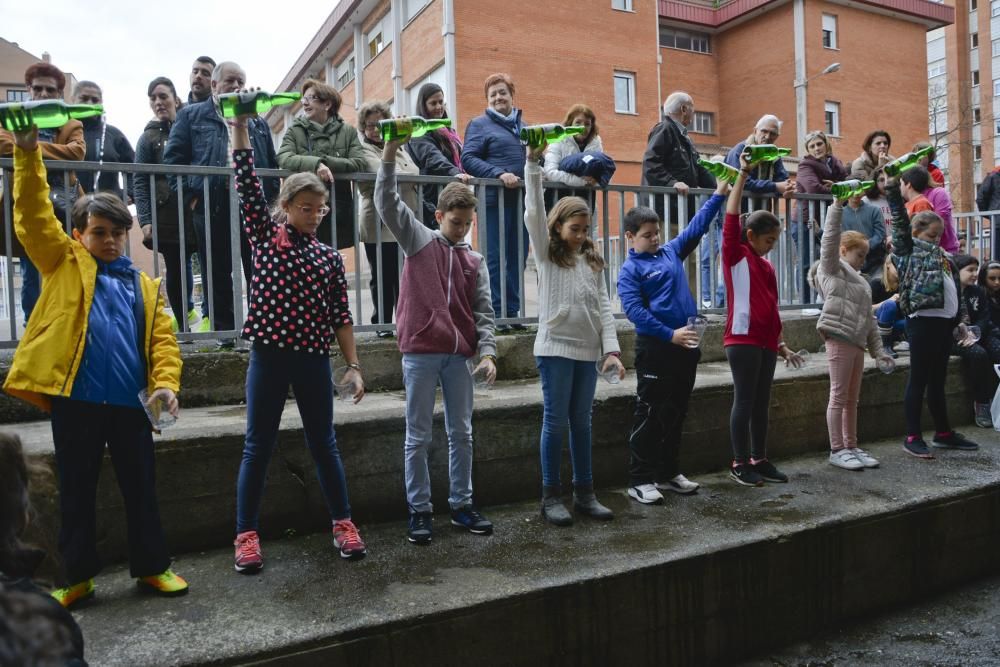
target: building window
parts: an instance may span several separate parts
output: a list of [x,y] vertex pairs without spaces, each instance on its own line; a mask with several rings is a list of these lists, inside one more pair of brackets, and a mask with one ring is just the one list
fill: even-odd
[[974,32],[970,34],[971,46],[972,49],[978,48],[979,44],[979,39],[978,32]]
[[[946,60],[940,60],[928,65],[928,78],[932,78],[946,74]],[[1000,39],[995,41],[1000,42]]]
[[826,101],[825,104],[825,130],[828,135],[833,136],[840,136],[840,106],[839,102]]
[[353,55],[346,58],[339,64],[335,66],[335,81],[338,88],[342,89],[355,78],[355,58]]
[[1000,16],[1000,0],[992,0],[990,6],[991,17]]
[[670,27],[660,27],[660,47],[672,48],[703,53],[711,53],[710,35],[705,33],[682,30]]
[[994,97],[1000,97],[1000,79],[993,80],[993,93]]
[[410,21],[414,17],[426,6],[430,3],[430,0],[404,0],[403,5],[403,20],[404,24]]
[[619,113],[636,113],[635,90],[635,73],[615,71],[614,76],[615,111]]
[[980,85],[980,74],[979,70],[974,70],[972,73],[972,86],[974,87]]
[[367,45],[366,63],[371,61],[384,50],[391,42],[392,29],[391,12],[389,12],[366,33],[365,38]]
[[978,0],[970,0],[969,3],[969,11],[976,11],[978,7]]
[[824,48],[834,49],[838,49],[837,32],[837,15],[822,14],[822,39]]
[[691,124],[687,129],[692,132],[703,134],[714,134],[714,114],[709,112],[704,112],[696,111]]
[[975,161],[980,161],[982,158],[982,147],[979,143],[973,146],[973,156]]
[[633,4],[632,0],[612,0],[612,8],[616,10],[633,12]]
[[973,111],[973,123],[978,125],[981,121],[981,111],[980,107],[974,107],[972,111]]
[[6,100],[8,103],[15,102],[25,102],[30,100],[29,91],[25,90],[7,90],[6,95]]

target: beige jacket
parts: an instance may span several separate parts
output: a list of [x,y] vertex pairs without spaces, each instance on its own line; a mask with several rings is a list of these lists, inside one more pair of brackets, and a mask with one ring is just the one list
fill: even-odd
[[842,204],[837,200],[828,208],[821,245],[820,261],[811,269],[812,282],[824,300],[822,311],[817,324],[817,329],[824,337],[831,336],[845,340],[863,349],[867,347],[869,354],[874,358],[881,356],[883,349],[872,307],[871,287],[864,276],[840,257]]
[[[358,188],[361,194],[361,201],[359,207],[359,240],[364,243],[395,242],[395,237],[383,223],[378,237],[376,237],[377,213],[373,203],[374,182],[358,182]],[[399,196],[415,215],[419,217],[422,212],[422,207],[418,185],[398,183]],[[362,136],[361,141],[369,171],[377,174],[382,164],[382,148],[368,142]],[[419,175],[419,170],[406,151],[399,150],[396,157],[396,175]]]

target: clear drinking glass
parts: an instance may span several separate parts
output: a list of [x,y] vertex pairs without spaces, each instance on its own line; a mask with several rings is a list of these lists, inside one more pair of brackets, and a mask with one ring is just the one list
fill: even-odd
[[700,343],[707,328],[708,324],[708,319],[701,315],[697,315],[688,318],[687,325],[698,335],[698,342],[693,345],[687,345],[692,349],[700,346]]
[[346,375],[349,369],[348,365],[334,368],[333,374],[333,378],[335,394],[338,400],[343,401],[352,401],[359,388],[356,381],[347,379]]
[[610,384],[619,384],[621,380],[617,367],[613,367],[604,372],[604,368],[605,364],[609,357],[614,356],[610,354],[605,354],[595,363],[598,375]]
[[170,413],[167,401],[162,396],[158,398],[150,404],[148,392],[144,387],[138,394],[139,399],[148,418],[153,428],[159,430],[169,427],[175,424],[177,419],[174,415]]

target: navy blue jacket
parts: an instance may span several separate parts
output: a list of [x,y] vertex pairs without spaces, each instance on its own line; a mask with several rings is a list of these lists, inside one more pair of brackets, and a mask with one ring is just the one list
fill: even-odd
[[[172,127],[164,150],[163,159],[164,164],[225,167],[231,167],[232,161],[229,145],[228,128],[224,120],[218,113],[213,98],[187,106],[180,110]],[[249,135],[258,168],[277,168],[277,160],[269,127],[263,119],[256,118],[249,121]],[[186,202],[203,196],[203,176],[186,176],[184,183],[184,197]],[[222,176],[212,176],[210,182],[213,202],[219,195],[227,195],[226,186],[228,179]],[[278,179],[274,178],[263,178],[265,194],[269,201],[273,200],[278,191]],[[171,179],[172,188],[176,190],[176,179]]]
[[[776,193],[776,182],[787,181],[789,177],[781,159],[770,163],[760,163],[752,169],[743,188],[747,191],[755,193]],[[746,145],[746,141],[739,143],[730,150],[724,162],[740,170],[740,156]],[[773,164],[772,178],[761,178],[761,168]]]
[[97,275],[93,299],[88,316],[88,322],[84,352],[73,386],[70,398],[87,402],[141,408],[137,393],[146,387],[145,357],[140,353],[140,329],[145,330],[145,316],[141,288],[137,290],[137,273],[128,257],[122,256],[110,264],[97,260]]
[[598,181],[601,187],[607,186],[616,170],[616,163],[611,157],[601,151],[591,151],[568,155],[560,161],[559,170],[582,177],[591,177]]
[[[461,157],[463,167],[468,174],[480,178],[497,178],[504,173],[511,173],[523,179],[526,153],[519,137],[520,130],[523,126],[520,109],[516,113],[517,123],[514,131],[506,127],[487,113],[473,119],[467,125]],[[497,188],[489,188],[486,197],[486,205],[495,205],[497,201]]]
[[636,334],[652,336],[670,343],[675,329],[686,326],[688,318],[697,315],[697,308],[688,284],[683,261],[696,247],[726,200],[723,195],[713,195],[699,210],[683,232],[653,253],[637,253],[631,248],[619,274],[617,286],[618,294],[627,317],[635,326]]

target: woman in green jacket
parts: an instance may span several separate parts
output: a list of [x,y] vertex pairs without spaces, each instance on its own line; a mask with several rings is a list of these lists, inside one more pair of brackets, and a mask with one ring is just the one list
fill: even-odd
[[[334,87],[309,78],[302,86],[302,114],[293,121],[285,134],[277,155],[279,168],[297,172],[314,172],[325,182],[334,186],[332,195],[337,223],[335,246],[339,249],[354,247],[356,234],[353,210],[353,192],[350,181],[336,179],[335,174],[367,171],[365,153],[354,128],[346,124],[339,115],[342,99]],[[325,242],[332,240],[329,213],[317,232],[318,237]]]

